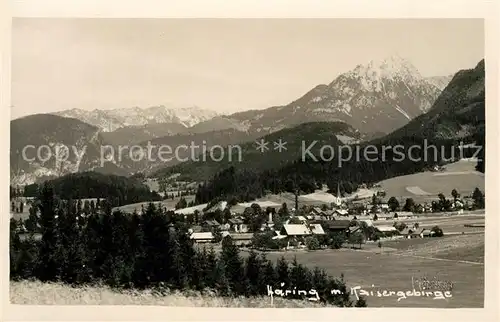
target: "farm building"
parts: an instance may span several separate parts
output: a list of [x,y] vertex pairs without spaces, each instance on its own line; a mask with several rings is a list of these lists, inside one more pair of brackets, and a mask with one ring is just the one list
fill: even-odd
[[213,241],[214,239],[212,232],[200,232],[196,233],[192,233],[189,237],[197,243],[209,243]]
[[391,237],[399,234],[399,231],[393,226],[386,225],[382,226],[375,226],[375,228],[385,237]]
[[230,225],[229,229],[230,231],[239,232],[244,232],[248,231],[248,227],[244,224],[242,219],[238,218],[232,218],[228,220],[229,225]]
[[219,228],[220,226],[220,224],[215,220],[207,220],[202,223],[202,227],[204,231],[211,231],[215,228]]
[[[394,218],[394,214],[388,213],[380,213],[376,214],[377,221],[378,220],[392,220]],[[375,218],[375,215],[372,217]]]
[[325,232],[321,224],[312,224],[310,225],[309,226],[310,230],[313,235],[325,235]]
[[285,235],[290,237],[305,236],[311,235],[311,230],[307,228],[307,226],[303,224],[285,224],[281,230],[279,235]]
[[332,220],[334,216],[335,211],[333,210],[322,210],[318,207],[314,207],[309,213],[310,214],[306,217],[310,220]]
[[348,234],[349,232],[349,228],[351,224],[351,221],[347,220],[333,220],[331,221],[326,221],[322,223],[322,226],[325,231],[332,232],[340,232]]
[[251,233],[231,233],[229,236],[231,237],[235,245],[241,246],[242,245],[247,245],[251,244],[253,236],[253,234]]
[[314,216],[320,216],[324,215],[324,211],[320,208],[318,207],[314,207],[309,213],[309,215]]
[[302,224],[285,224],[281,230],[278,234],[275,239],[285,239],[280,236],[285,236],[289,246],[291,241],[297,243],[297,245],[304,244],[305,240],[305,237],[312,235],[311,231],[306,225]]
[[395,212],[391,212],[388,214],[392,216],[392,218],[399,218],[397,219],[405,218],[405,219],[413,217],[415,215],[411,212],[408,212],[399,211]]

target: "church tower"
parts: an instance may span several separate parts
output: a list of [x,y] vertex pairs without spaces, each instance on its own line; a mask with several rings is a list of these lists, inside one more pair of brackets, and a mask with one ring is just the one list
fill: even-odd
[[340,207],[342,203],[340,191],[340,187],[338,182],[337,187],[337,192],[336,197],[334,202],[335,206]]

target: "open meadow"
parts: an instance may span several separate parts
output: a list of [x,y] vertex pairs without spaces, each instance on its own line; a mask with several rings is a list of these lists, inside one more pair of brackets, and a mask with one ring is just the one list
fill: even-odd
[[448,236],[440,238],[427,238],[423,239],[384,241],[381,249],[374,243],[363,245],[362,249],[343,248],[338,250],[268,252],[266,257],[274,261],[282,256],[291,261],[295,256],[298,262],[310,267],[318,266],[325,269],[331,276],[340,276],[343,272],[348,288],[359,286],[368,291],[412,291],[414,286],[418,292],[419,279],[437,280],[444,283],[449,282],[453,283],[452,297],[445,299],[434,299],[430,297],[409,297],[399,300],[397,296],[385,297],[370,296],[366,297],[368,307],[418,307],[441,308],[483,308],[484,294],[484,234],[472,234],[468,235]]
[[446,165],[443,172],[433,172],[429,171],[387,179],[379,183],[382,190],[386,191],[386,196],[390,197],[405,198],[413,198],[417,203],[428,202],[436,200],[439,193],[443,193],[446,197],[450,195],[452,189],[456,189],[462,196],[471,195],[476,187],[483,191],[485,188],[485,179],[484,174],[474,170],[476,163],[469,160],[462,160],[457,162]]
[[[180,201],[181,197],[174,197],[174,199],[167,199],[160,201],[153,201],[155,202],[150,201],[132,204],[130,204],[118,207],[113,208],[113,212],[115,210],[120,210],[126,213],[131,213],[135,210],[137,211],[141,210],[141,206],[147,207],[149,203],[152,203],[156,205],[156,206],[160,205],[165,208],[165,207],[170,210],[171,210],[175,209],[175,205]],[[183,196],[182,198],[184,198],[188,203],[194,200],[196,196],[192,195],[187,195],[189,196]]]

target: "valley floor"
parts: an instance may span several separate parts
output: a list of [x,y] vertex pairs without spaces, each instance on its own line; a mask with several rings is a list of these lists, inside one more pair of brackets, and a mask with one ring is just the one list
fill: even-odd
[[298,262],[311,267],[317,266],[326,270],[329,275],[338,276],[343,273],[348,289],[358,286],[368,291],[410,291],[414,288],[419,291],[418,281],[424,279],[453,283],[452,297],[445,299],[434,299],[430,297],[409,297],[398,301],[398,296],[386,297],[370,296],[366,297],[368,307],[415,307],[438,308],[480,308],[484,306],[484,233],[473,233],[447,236],[439,238],[430,238],[387,240],[382,242],[382,249],[374,242],[363,245],[361,249],[351,249],[349,245],[345,245],[343,249],[335,250],[268,252],[267,258],[274,261],[283,256],[289,261],[296,257]]

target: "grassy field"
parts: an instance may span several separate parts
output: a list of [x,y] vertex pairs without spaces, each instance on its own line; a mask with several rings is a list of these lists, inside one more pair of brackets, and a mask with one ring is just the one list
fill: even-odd
[[11,280],[10,285],[10,303],[15,304],[40,305],[149,305],[164,306],[187,307],[230,307],[263,308],[291,308],[324,307],[326,306],[308,301],[288,300],[274,297],[272,305],[269,297],[243,298],[225,298],[208,295],[202,295],[193,291],[189,294],[176,292],[168,295],[158,295],[148,290],[143,291],[118,292],[106,287],[83,287],[75,288],[65,285],[54,283],[47,283],[28,281],[15,282]]
[[456,189],[462,195],[470,195],[477,186],[481,191],[485,192],[485,178],[483,174],[474,170],[476,163],[469,161],[463,160],[445,166],[444,172],[425,172],[388,179],[380,182],[380,186],[386,193],[388,197],[393,196],[399,198],[413,198],[417,203],[435,201],[439,193],[443,193],[446,196],[450,196],[452,189]]
[[371,296],[367,297],[368,307],[420,307],[443,308],[476,308],[483,307],[484,295],[484,234],[446,236],[442,238],[427,238],[423,239],[384,241],[382,250],[378,248],[376,243],[366,244],[359,250],[345,248],[337,250],[272,252],[267,254],[268,258],[274,261],[283,256],[291,261],[296,256],[298,262],[303,263],[310,267],[318,266],[324,269],[332,276],[339,276],[343,272],[348,288],[359,286],[367,290],[412,291],[412,279],[417,280],[426,276],[429,280],[435,278],[441,281],[449,281],[453,283],[452,297],[447,299],[434,299],[427,297],[410,297],[397,301],[396,297],[383,297]]
[[405,223],[410,226],[415,223],[419,223],[419,229],[425,228],[429,229],[437,225],[443,230],[445,234],[456,233],[473,233],[484,232],[485,228],[483,227],[465,227],[465,225],[470,224],[485,224],[485,215],[465,215],[463,216],[433,217],[426,217],[424,216],[412,219],[402,219],[401,221]]
[[[150,202],[149,200],[148,202],[144,202],[133,204],[126,205],[119,207],[113,208],[113,210],[118,210],[118,209],[124,212],[131,213],[135,210],[139,211],[140,210],[142,206],[147,207],[147,206]],[[180,199],[180,197],[174,197],[174,199],[168,199],[156,202],[152,202],[156,205],[160,205],[163,207],[165,207],[170,210],[173,210]],[[184,196],[185,199],[188,203],[194,200],[195,196],[194,195],[190,195],[188,196]]]

